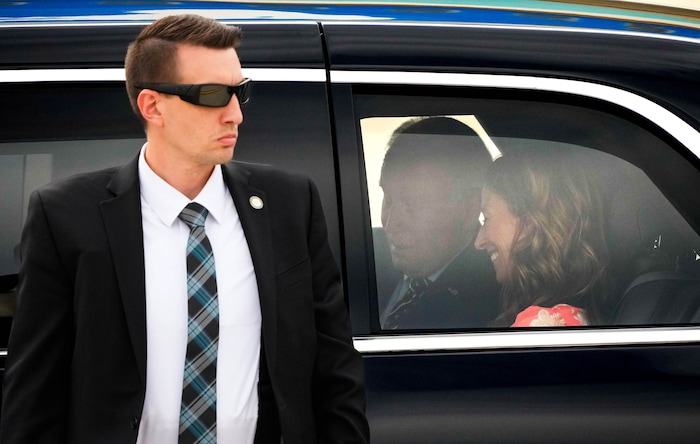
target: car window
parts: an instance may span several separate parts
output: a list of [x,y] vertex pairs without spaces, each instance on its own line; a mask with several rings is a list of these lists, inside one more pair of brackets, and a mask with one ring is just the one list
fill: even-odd
[[0,222],[0,326],[0,347],[7,347],[6,343],[16,300],[15,296],[20,259],[19,244],[31,192],[39,187],[56,180],[83,172],[101,169],[122,164],[133,158],[144,141],[140,139],[106,139],[9,143],[0,143],[0,187],[3,191],[0,200],[0,210],[3,216]]
[[698,256],[700,238],[681,209],[697,173],[677,145],[655,126],[631,115],[584,100],[575,102],[545,94],[513,93],[511,98],[478,92],[477,97],[439,97],[404,95],[398,86],[395,94],[356,94],[355,101],[366,176],[376,283],[375,323],[379,331],[421,331],[531,327],[649,325],[700,323],[700,302],[694,292],[700,287]]
[[[20,257],[18,247],[31,191],[52,181],[73,175],[124,164],[135,157],[145,142],[144,130],[132,111],[122,81],[56,81],[62,75],[47,73],[44,82],[21,82],[0,84],[4,105],[13,111],[4,116],[0,133],[0,206],[3,216],[0,220],[0,349],[6,347],[14,307]],[[336,190],[326,89],[323,81],[278,81],[274,70],[261,73],[252,69],[247,74],[254,79],[264,78],[255,83],[252,101],[245,108],[245,119],[236,151],[236,160],[272,164],[309,175],[317,185],[326,215],[331,248],[337,260],[341,262]],[[86,70],[82,74],[88,78],[99,78],[99,70]],[[296,108],[294,119],[289,119],[288,109]]]
[[140,139],[103,139],[98,140],[46,141],[39,142],[5,143],[0,144],[0,183],[4,192],[0,201],[3,216],[0,243],[0,275],[5,276],[17,274],[19,259],[18,245],[23,224],[25,219],[29,196],[37,188],[53,181],[80,173],[123,164],[133,158],[144,141]]
[[143,131],[130,108],[123,89],[123,82],[103,82],[87,83],[63,82],[59,83],[12,83],[0,85],[6,107],[12,111],[5,114],[0,137],[0,206],[3,216],[0,220],[0,348],[6,347],[9,330],[16,300],[15,296],[20,257],[19,243],[30,194],[37,188],[52,181],[83,172],[119,165],[134,157],[145,140]]

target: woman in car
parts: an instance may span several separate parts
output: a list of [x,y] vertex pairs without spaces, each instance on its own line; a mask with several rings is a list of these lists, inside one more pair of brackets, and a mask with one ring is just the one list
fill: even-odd
[[573,162],[560,153],[512,153],[498,159],[492,164],[482,192],[482,210],[485,220],[476,237],[475,247],[487,252],[495,268],[497,280],[502,284],[503,313],[496,320],[497,324],[516,327],[535,326],[579,326],[595,323],[598,317],[596,306],[603,294],[603,283],[608,256],[603,231],[603,208],[600,195],[589,174],[579,161],[573,168]]

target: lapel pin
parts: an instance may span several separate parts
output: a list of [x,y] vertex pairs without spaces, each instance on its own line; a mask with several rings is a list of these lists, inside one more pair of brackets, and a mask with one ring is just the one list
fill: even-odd
[[259,197],[254,195],[249,198],[249,202],[252,208],[258,210],[262,209],[264,205],[263,200]]

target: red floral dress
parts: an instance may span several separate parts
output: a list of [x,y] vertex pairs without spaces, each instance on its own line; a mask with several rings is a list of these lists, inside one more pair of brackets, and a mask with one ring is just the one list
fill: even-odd
[[559,304],[549,308],[538,306],[530,306],[518,314],[515,321],[511,327],[545,327],[568,326],[583,326],[588,325],[584,310],[567,304]]

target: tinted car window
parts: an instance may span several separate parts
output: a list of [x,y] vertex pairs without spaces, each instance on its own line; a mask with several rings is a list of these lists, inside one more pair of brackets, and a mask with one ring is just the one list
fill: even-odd
[[79,173],[122,164],[134,157],[144,142],[143,130],[131,111],[122,84],[115,82],[78,83],[67,82],[48,84],[42,83],[10,84],[0,85],[6,107],[12,111],[5,114],[0,142],[0,186],[3,191],[0,201],[0,207],[4,216],[0,222],[0,324],[4,330],[0,332],[0,347],[6,347],[8,334],[15,303],[15,295],[20,258],[19,243],[30,194],[37,188],[52,181]]
[[[143,129],[130,107],[122,82],[85,82],[16,83],[0,85],[6,106],[14,112],[7,113],[0,136],[0,186],[3,191],[0,202],[4,217],[0,221],[0,348],[6,347],[14,307],[19,263],[19,242],[29,197],[33,190],[54,180],[81,173],[124,164],[135,157],[145,142]],[[251,102],[244,108],[245,118],[236,152],[236,160],[273,164],[310,175],[318,186],[329,226],[329,241],[338,261],[340,257],[334,163],[331,147],[325,84],[317,82],[282,82],[267,81],[254,83]],[[296,110],[292,119],[289,113],[290,108]],[[254,69],[250,76],[256,78]]]
[[[398,330],[449,330],[516,326],[667,325],[700,322],[694,289],[700,282],[697,254],[700,238],[674,204],[689,196],[684,185],[693,180],[690,164],[683,159],[673,141],[648,122],[590,102],[518,93],[511,99],[479,92],[477,97],[405,96],[398,87],[396,96],[361,94],[355,96],[366,173],[376,281],[376,313],[380,330],[397,329],[397,324],[386,323],[389,316],[403,317]],[[460,150],[444,150],[449,143],[467,148],[477,143],[496,163],[482,167],[486,183],[478,226],[459,221],[468,195],[454,195],[453,185],[460,175],[442,181],[446,169],[459,163]],[[528,226],[515,227],[506,243],[494,225],[502,225],[501,215],[492,214],[489,199],[526,201],[526,191],[517,189],[516,177],[530,162],[535,162],[531,180],[542,180],[547,188],[529,200],[550,199],[543,207],[525,209],[530,219],[521,214],[516,221],[541,219],[541,234],[527,236]],[[450,118],[470,127],[471,135],[456,136],[451,132],[411,130],[413,124]],[[410,164],[398,174],[387,173],[391,150],[403,145],[413,145]],[[520,276],[504,278],[502,271],[509,248]],[[412,293],[411,274],[429,278],[427,289]],[[483,282],[484,273],[496,271],[497,289]],[[440,164],[431,153],[453,157]],[[540,238],[561,236],[543,247]],[[463,176],[477,175],[465,163]]]

